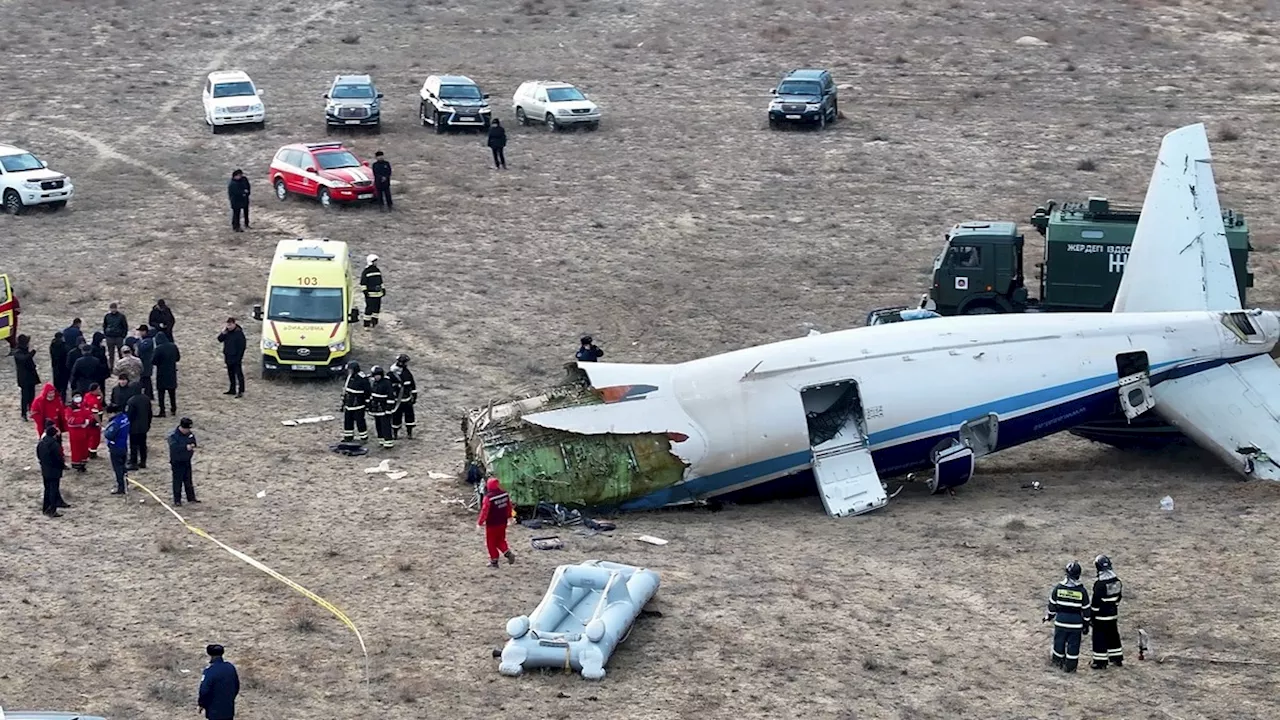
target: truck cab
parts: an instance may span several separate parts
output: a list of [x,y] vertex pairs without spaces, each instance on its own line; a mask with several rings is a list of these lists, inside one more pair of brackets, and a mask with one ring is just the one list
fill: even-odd
[[975,221],[955,225],[946,233],[942,250],[936,257],[933,268],[933,281],[926,306],[942,315],[1018,312],[1028,303],[1023,272],[1023,237],[1013,222]]
[[[1044,239],[1044,260],[1036,265],[1040,297],[1030,297],[1024,279],[1024,239],[1013,222],[972,222],[955,225],[945,236],[943,248],[935,260],[931,288],[923,306],[944,315],[1004,313],[1034,311],[1073,312],[1109,312],[1113,306],[1141,210],[1112,204],[1104,197],[1090,197],[1086,202],[1048,203],[1034,211],[1029,222]],[[1223,223],[1242,302],[1254,281],[1248,269],[1249,231],[1244,216],[1231,209],[1223,211]]]
[[352,350],[352,325],[359,320],[360,312],[354,305],[355,280],[347,244],[339,241],[298,239],[279,241],[270,270],[263,304],[254,306],[253,318],[263,322],[261,345],[264,379],[280,374],[333,377],[342,375]]

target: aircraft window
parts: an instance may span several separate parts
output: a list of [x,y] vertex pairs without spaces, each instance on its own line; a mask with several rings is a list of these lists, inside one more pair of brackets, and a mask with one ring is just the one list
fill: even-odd
[[952,267],[969,268],[976,268],[981,267],[980,247],[975,246],[955,245],[950,248],[948,255],[948,265]]

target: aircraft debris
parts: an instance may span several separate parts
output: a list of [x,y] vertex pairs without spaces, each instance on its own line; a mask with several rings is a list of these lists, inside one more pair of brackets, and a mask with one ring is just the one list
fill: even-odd
[[386,473],[390,472],[389,464],[391,459],[384,459],[376,466],[363,469],[366,474]]
[[316,416],[281,421],[283,426],[292,427],[305,424],[311,424],[335,420],[335,416],[329,415]]
[[267,494],[265,489],[256,493],[256,497],[260,499],[265,498],[266,494]]
[[663,539],[648,535],[641,535],[636,538],[637,541],[643,542],[657,546],[663,546],[668,544],[668,540]]
[[564,545],[563,541],[557,536],[544,536],[542,537],[535,537],[530,540],[531,545],[534,549],[543,550],[548,550],[563,549]]
[[1173,511],[1174,507],[1174,499],[1170,496],[1166,495],[1165,497],[1161,499],[1160,504],[1161,509],[1167,512]]
[[409,473],[406,471],[396,471],[394,472],[390,472],[386,474],[387,479],[392,480],[398,480],[408,476]]
[[428,477],[433,480],[443,480],[450,479],[455,476],[449,474],[441,473],[433,471],[428,471]]

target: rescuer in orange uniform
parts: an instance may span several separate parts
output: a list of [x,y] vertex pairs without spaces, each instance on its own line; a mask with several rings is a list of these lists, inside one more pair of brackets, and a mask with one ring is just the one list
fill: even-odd
[[507,525],[514,514],[514,507],[507,492],[503,489],[496,477],[489,477],[486,490],[476,525],[484,527],[490,567],[498,567],[500,554],[504,554],[510,564],[515,562],[515,555],[509,548],[506,538]]

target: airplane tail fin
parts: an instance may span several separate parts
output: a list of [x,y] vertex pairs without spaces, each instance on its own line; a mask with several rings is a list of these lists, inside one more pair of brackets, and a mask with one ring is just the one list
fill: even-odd
[[1163,138],[1112,312],[1149,312],[1242,309],[1211,166],[1211,159],[1205,125],[1196,123],[1171,132]]

